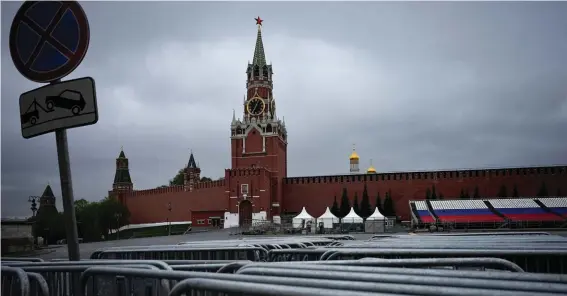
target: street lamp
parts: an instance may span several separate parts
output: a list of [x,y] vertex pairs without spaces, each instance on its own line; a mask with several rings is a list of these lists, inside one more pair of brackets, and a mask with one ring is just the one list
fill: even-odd
[[172,206],[170,201],[168,204],[168,210],[169,214],[167,218],[168,228],[168,237],[171,233],[171,224],[170,217],[172,209]]
[[37,207],[37,203],[36,201],[40,199],[40,196],[29,196],[27,201],[31,203],[31,207],[30,208],[32,212],[32,217],[35,217],[36,213],[38,209]]
[[121,213],[115,213],[114,216],[116,220],[117,225],[116,232],[116,239],[119,240],[119,234]]
[[34,242],[34,245],[37,245],[37,230],[35,225],[36,223],[35,218],[37,210],[38,210],[37,205],[37,200],[40,199],[40,196],[29,196],[28,198],[28,202],[32,203],[30,208],[32,212],[32,230]]

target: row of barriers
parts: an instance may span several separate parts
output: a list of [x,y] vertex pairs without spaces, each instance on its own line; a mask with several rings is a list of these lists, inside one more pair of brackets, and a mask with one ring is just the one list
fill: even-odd
[[67,295],[71,296],[118,295],[160,296],[169,295],[193,295],[197,296],[226,295],[394,295],[539,296],[567,295],[567,238],[542,232],[520,233],[483,233],[416,235],[376,235],[367,240],[356,240],[350,235],[326,236],[308,236],[187,242],[173,245],[136,246],[107,248],[93,253],[90,259],[78,261],[53,260],[45,261],[35,258],[2,258],[2,295],[27,296]]

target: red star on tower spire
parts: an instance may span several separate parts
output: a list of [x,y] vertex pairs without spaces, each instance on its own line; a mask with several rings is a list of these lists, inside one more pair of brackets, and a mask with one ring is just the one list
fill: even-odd
[[262,22],[265,20],[263,20],[258,16],[256,19],[255,17],[256,23],[258,26],[262,26]]

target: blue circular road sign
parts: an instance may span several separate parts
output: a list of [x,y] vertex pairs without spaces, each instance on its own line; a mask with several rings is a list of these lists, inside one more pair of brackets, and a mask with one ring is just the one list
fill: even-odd
[[15,16],[10,30],[9,45],[12,59],[18,71],[26,78],[36,82],[45,83],[57,80],[69,74],[80,64],[87,52],[90,37],[88,20],[80,4],[75,1],[25,1],[20,8]]

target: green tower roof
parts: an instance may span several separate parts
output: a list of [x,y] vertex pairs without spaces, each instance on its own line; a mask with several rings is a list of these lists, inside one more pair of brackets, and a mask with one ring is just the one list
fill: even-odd
[[256,65],[261,67],[266,65],[266,59],[263,45],[261,29],[263,20],[259,17],[255,18],[258,29],[256,42],[253,60],[252,65]]

